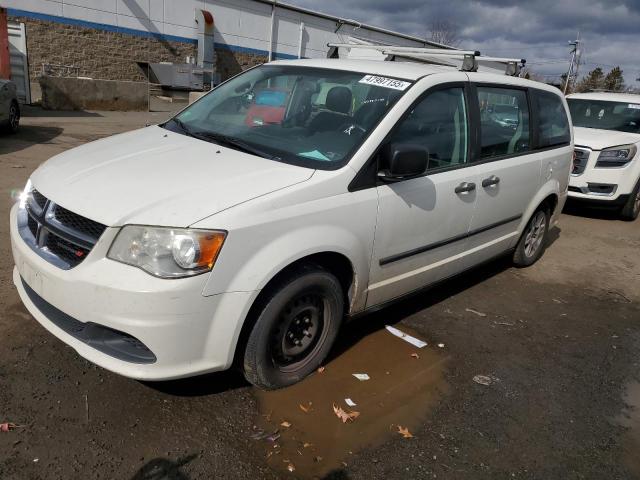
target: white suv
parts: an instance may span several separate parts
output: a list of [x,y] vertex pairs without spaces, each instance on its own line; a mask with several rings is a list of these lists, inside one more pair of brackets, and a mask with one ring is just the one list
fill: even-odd
[[543,254],[548,227],[556,222],[566,198],[573,146],[566,104],[558,90],[536,82],[494,74],[466,73],[450,68],[411,63],[322,59],[273,62],[247,71],[216,88],[163,125],[149,127],[90,143],[53,157],[33,173],[20,202],[11,211],[11,236],[15,263],[14,282],[26,307],[45,328],[97,365],[129,377],[150,380],[170,379],[230,368],[236,360],[250,382],[267,389],[295,383],[317,368],[331,348],[344,318],[373,309],[510,251],[518,266],[531,265]]
[[567,97],[573,121],[576,147],[575,158],[570,180],[569,195],[572,199],[595,205],[619,208],[622,216],[629,220],[635,220],[640,213],[640,155],[637,150],[640,145],[640,95],[601,92],[597,93],[574,94]]

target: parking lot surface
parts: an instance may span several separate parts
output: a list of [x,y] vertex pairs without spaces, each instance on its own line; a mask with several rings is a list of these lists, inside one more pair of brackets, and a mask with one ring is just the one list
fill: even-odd
[[[0,434],[0,479],[251,479],[266,478],[400,479],[417,478],[471,479],[494,478],[549,479],[640,479],[640,221],[628,223],[607,212],[571,208],[564,212],[542,260],[529,269],[513,269],[505,258],[348,324],[324,369],[298,385],[276,392],[258,392],[233,371],[170,382],[143,383],[123,378],[91,365],[41,327],[22,306],[11,280],[12,268],[8,218],[15,194],[38,165],[57,153],[92,140],[160,121],[166,114],[96,112],[47,112],[26,108],[20,134],[0,137],[0,297],[0,423],[13,422],[21,427]],[[391,325],[429,344],[420,349],[388,333],[384,325]],[[359,415],[343,424],[333,406],[347,414],[358,411]],[[370,380],[358,381],[352,373],[367,373]]]

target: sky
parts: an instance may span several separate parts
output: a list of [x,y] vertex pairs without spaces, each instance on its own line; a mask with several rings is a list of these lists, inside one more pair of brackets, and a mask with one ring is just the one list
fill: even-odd
[[580,76],[600,65],[606,71],[618,65],[623,69],[626,84],[639,87],[640,61],[640,0],[525,0],[519,1],[493,0],[286,0],[288,3],[404,33],[429,39],[432,21],[444,20],[456,26],[461,41],[460,48],[479,50],[484,55],[525,58],[532,71],[552,81],[568,70],[570,55],[569,41],[575,39],[579,32],[583,44]]

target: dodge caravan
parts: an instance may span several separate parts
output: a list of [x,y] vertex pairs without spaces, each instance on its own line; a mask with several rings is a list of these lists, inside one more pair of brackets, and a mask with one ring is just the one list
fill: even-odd
[[314,371],[328,354],[344,319],[383,305],[501,255],[511,254],[516,266],[530,266],[543,255],[548,229],[555,224],[566,199],[573,147],[567,104],[558,89],[520,78],[423,64],[366,60],[320,59],[269,62],[228,80],[166,122],[89,143],[51,158],[34,172],[10,216],[15,285],[28,311],[50,332],[95,364],[131,378],[150,380],[173,379],[240,366],[249,381],[265,389],[290,385]]

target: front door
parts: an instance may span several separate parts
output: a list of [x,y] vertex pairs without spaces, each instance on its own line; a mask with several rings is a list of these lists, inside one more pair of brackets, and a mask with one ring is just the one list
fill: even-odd
[[426,148],[429,153],[429,164],[425,176],[394,183],[381,184],[377,187],[379,204],[367,302],[367,306],[377,305],[454,274],[460,269],[459,257],[463,250],[473,214],[477,196],[477,167],[469,164],[469,133],[465,83],[458,83],[428,91],[411,107],[390,135],[384,145],[416,145]]

